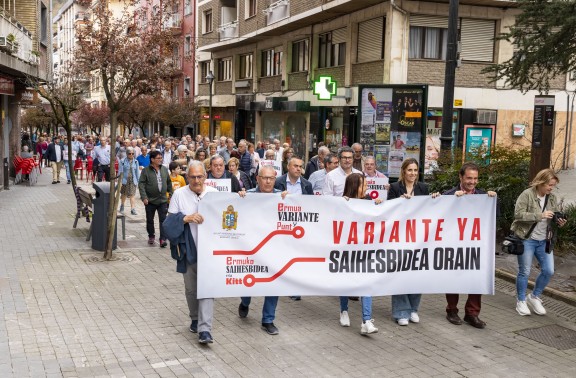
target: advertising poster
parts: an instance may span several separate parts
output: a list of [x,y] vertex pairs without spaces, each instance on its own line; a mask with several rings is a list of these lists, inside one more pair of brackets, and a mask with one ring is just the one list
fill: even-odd
[[467,160],[467,157],[471,156],[475,157],[478,162],[482,164],[490,164],[490,152],[494,142],[495,130],[495,125],[487,126],[465,125],[464,130],[464,145],[465,147],[463,155],[463,162]]
[[319,295],[326,296],[376,296],[411,293],[463,293],[490,294],[494,292],[494,255],[496,219],[496,198],[485,195],[465,196],[442,196],[434,199],[429,196],[419,196],[409,199],[398,198],[376,205],[373,201],[327,196],[288,196],[282,200],[280,193],[270,194],[249,193],[243,198],[233,193],[208,193],[199,204],[199,213],[203,214],[204,222],[198,228],[198,298],[262,296]]
[[425,122],[427,114],[425,101],[428,87],[419,85],[412,86],[408,85],[398,85],[396,86],[360,86],[359,101],[361,115],[358,119],[359,125],[359,139],[364,148],[364,154],[372,153],[376,157],[378,170],[390,177],[397,178],[400,171],[400,166],[403,160],[409,157],[415,158],[419,163],[423,157],[423,153],[425,137]]

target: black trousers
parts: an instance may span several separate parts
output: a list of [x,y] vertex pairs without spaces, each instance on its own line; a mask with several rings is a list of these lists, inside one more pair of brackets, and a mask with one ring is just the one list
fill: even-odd
[[98,182],[105,181],[109,181],[110,179],[110,165],[98,165],[97,180]]
[[166,218],[168,209],[168,203],[165,203],[157,205],[150,203],[145,206],[146,216],[146,227],[149,238],[155,238],[155,233],[154,218],[156,211],[158,214],[160,225],[160,239],[167,240],[162,229],[162,224]]

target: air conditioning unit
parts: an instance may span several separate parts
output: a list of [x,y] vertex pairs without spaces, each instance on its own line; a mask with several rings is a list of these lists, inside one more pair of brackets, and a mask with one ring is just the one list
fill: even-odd
[[1,36],[0,39],[0,47],[7,47],[7,40],[5,36]]
[[569,80],[572,81],[576,81],[576,70],[574,70],[569,72]]
[[479,124],[481,124],[496,125],[497,119],[497,111],[495,110],[484,110],[480,109],[475,111],[474,119],[474,123]]

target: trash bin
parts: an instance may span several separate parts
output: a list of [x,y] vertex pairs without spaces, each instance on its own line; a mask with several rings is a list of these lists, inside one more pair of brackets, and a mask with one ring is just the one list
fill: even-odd
[[[106,247],[106,237],[108,225],[108,209],[110,198],[110,182],[100,182],[96,183],[92,183],[96,193],[93,200],[92,239],[92,249],[101,251],[105,251]],[[113,249],[117,249],[117,226],[114,233]]]

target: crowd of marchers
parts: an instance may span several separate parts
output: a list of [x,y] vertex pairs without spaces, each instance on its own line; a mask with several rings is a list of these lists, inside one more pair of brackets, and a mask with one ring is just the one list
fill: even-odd
[[[198,226],[205,219],[198,211],[198,204],[205,194],[218,191],[206,181],[228,179],[230,183],[228,189],[242,197],[249,195],[276,195],[282,198],[295,195],[325,195],[374,201],[378,206],[383,199],[373,200],[367,193],[367,178],[385,178],[388,200],[400,198],[399,204],[415,196],[453,195],[457,197],[482,194],[496,198],[496,192],[477,188],[480,168],[473,162],[464,163],[459,170],[459,182],[443,193],[431,193],[427,184],[419,181],[419,162],[411,158],[403,160],[398,181],[389,184],[386,175],[378,171],[376,157],[364,154],[362,144],[354,143],[351,147],[343,146],[334,154],[320,142],[318,154],[305,163],[288,144],[275,139],[254,144],[243,139],[237,143],[228,136],[213,140],[201,135],[177,138],[154,135],[149,138],[119,137],[112,144],[109,138],[75,135],[72,144],[72,162],[68,157],[68,142],[65,137],[33,134],[22,138],[22,154],[33,155],[52,169],[53,184],[60,183],[60,170],[64,165],[68,184],[74,171],[80,168],[89,170],[98,181],[110,180],[111,173],[122,174],[121,202],[119,211],[124,212],[125,201],[129,199],[132,215],[136,214],[136,193],[145,206],[148,244],[156,245],[156,231],[159,230],[159,246],[164,249],[170,243],[172,254],[177,260],[177,271],[184,275],[185,294],[191,321],[189,331],[199,334],[199,343],[213,343],[212,331],[214,299],[197,299],[197,260]],[[546,314],[541,294],[554,273],[553,245],[551,241],[554,227],[563,227],[567,220],[559,216],[559,204],[553,191],[559,179],[552,169],[544,169],[535,176],[530,185],[517,199],[512,230],[522,240],[524,252],[517,256],[518,264],[516,310],[519,315]],[[463,320],[458,314],[459,294],[449,292],[446,296],[446,318],[451,324],[460,325],[465,322],[476,328],[485,328],[486,324],[479,316],[481,309],[481,294],[469,294],[464,306]],[[414,293],[391,296],[392,317],[399,326],[420,322],[419,307],[422,295]],[[372,316],[372,297],[341,297],[339,325],[349,327],[348,305],[350,300],[360,302],[362,317],[360,332],[365,335],[379,332]],[[261,326],[270,336],[280,333],[274,322],[279,297],[271,296],[264,299]],[[528,279],[534,258],[539,262],[540,271],[531,294],[527,294]],[[238,317],[245,318],[249,313],[251,297],[242,297],[238,306]],[[111,147],[116,149],[116,163],[111,165],[110,156]],[[301,296],[292,296],[293,301],[301,301]]]

